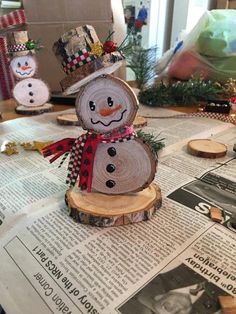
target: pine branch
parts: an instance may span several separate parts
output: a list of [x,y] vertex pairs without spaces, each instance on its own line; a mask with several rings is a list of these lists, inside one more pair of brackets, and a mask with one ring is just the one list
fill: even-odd
[[164,138],[159,139],[158,136],[156,136],[152,134],[146,133],[141,130],[138,130],[136,133],[137,137],[142,139],[143,141],[149,145],[154,155],[157,156],[158,151],[162,149],[165,145],[163,141],[164,141]]
[[223,87],[216,82],[209,81],[205,81],[201,78],[192,78],[188,81],[178,81],[172,84],[165,85],[162,81],[159,86],[154,86],[150,88],[140,92],[139,97],[140,102],[146,105],[151,106],[177,105],[189,105],[191,106],[198,103],[200,101],[206,101],[212,99],[218,98],[223,91]]

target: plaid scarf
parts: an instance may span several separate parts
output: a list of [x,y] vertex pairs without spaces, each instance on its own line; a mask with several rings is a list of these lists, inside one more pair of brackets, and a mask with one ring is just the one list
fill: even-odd
[[122,142],[127,141],[134,138],[134,132],[133,127],[124,127],[113,131],[114,132],[103,134],[98,134],[90,132],[83,134],[77,139],[72,138],[68,138],[61,140],[46,147],[42,151],[44,157],[54,156],[50,159],[50,163],[54,162],[57,159],[61,156],[65,154],[62,161],[60,164],[60,167],[70,152],[70,158],[68,166],[68,173],[66,182],[70,187],[74,186],[77,180],[80,175],[79,186],[82,190],[87,190],[87,192],[91,192],[92,181],[93,175],[93,166],[96,152],[97,148],[100,143],[111,143]]

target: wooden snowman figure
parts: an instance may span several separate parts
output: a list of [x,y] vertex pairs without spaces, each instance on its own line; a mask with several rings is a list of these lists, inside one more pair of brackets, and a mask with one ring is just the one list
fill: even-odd
[[39,79],[34,77],[37,72],[37,64],[36,60],[34,56],[37,45],[34,41],[28,39],[27,31],[16,31],[8,34],[8,52],[12,59],[10,63],[10,67],[16,81],[16,84],[13,89],[13,96],[17,103],[16,112],[22,114],[38,114],[52,110],[53,105],[47,102],[50,97],[50,93],[47,85],[43,81]]
[[[45,157],[53,155],[52,162],[63,154],[70,154],[67,181],[71,187],[66,193],[66,201],[70,211],[70,215],[77,221],[81,223],[86,223],[97,226],[111,226],[131,223],[149,219],[161,204],[161,195],[159,187],[152,182],[155,176],[157,160],[149,146],[140,138],[136,136],[132,126],[138,107],[138,101],[132,89],[123,81],[110,75],[121,63],[123,56],[117,51],[111,51],[107,52],[99,41],[92,26],[86,25],[63,35],[57,43],[62,48],[62,43],[65,39],[63,48],[65,52],[67,45],[79,39],[85,42],[84,51],[88,51],[92,61],[86,63],[87,69],[82,66],[76,68],[76,74],[72,70],[72,79],[67,78],[60,82],[66,93],[78,91],[76,102],[76,112],[83,129],[88,131],[77,139],[64,139],[45,148],[43,152]],[[94,54],[93,46],[101,47],[102,55]],[[88,44],[88,39],[93,39],[92,43]],[[73,59],[70,55],[66,57]]]

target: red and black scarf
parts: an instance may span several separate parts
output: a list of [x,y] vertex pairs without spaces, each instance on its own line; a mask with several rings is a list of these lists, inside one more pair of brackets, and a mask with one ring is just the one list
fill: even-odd
[[102,134],[98,134],[89,132],[81,135],[79,138],[66,138],[50,145],[44,148],[42,152],[44,157],[54,156],[50,159],[50,163],[54,162],[57,159],[61,156],[65,154],[62,161],[60,165],[64,162],[65,159],[70,152],[70,158],[68,166],[68,173],[66,182],[71,187],[75,185],[79,175],[80,176],[79,187],[83,190],[87,190],[87,192],[91,192],[92,181],[93,175],[93,167],[97,146],[101,143],[108,143],[123,142],[134,138],[134,131],[132,127],[124,127],[110,133]]

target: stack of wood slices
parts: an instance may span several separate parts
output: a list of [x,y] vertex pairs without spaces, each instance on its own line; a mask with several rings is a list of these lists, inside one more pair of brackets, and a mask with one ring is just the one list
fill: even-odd
[[52,110],[53,105],[47,102],[50,97],[50,93],[47,85],[40,79],[36,78],[37,70],[37,63],[35,57],[35,49],[37,49],[37,43],[32,40],[29,40],[27,31],[17,31],[8,34],[8,51],[11,58],[10,67],[16,81],[16,83],[13,89],[13,96],[17,103],[16,112],[22,114],[30,115],[34,114],[38,114]]
[[[66,200],[70,214],[76,221],[97,226],[110,226],[127,224],[149,219],[161,205],[161,195],[159,187],[152,182],[156,173],[157,160],[149,145],[136,136],[132,126],[138,107],[138,101],[132,89],[123,81],[110,75],[121,64],[122,56],[118,51],[108,52],[103,49],[104,45],[100,43],[92,26],[87,25],[70,31],[62,36],[53,46],[57,56],[61,53],[60,61],[69,77],[63,80],[63,86],[67,93],[78,89],[78,94],[76,100],[76,112],[80,123],[87,133],[83,134],[77,139],[65,139],[47,147],[44,151],[45,156],[54,155],[53,160],[63,153],[70,151],[70,156],[67,181],[70,185],[70,189],[66,193]],[[73,66],[71,61],[77,59]],[[59,147],[62,153],[58,153]]]

